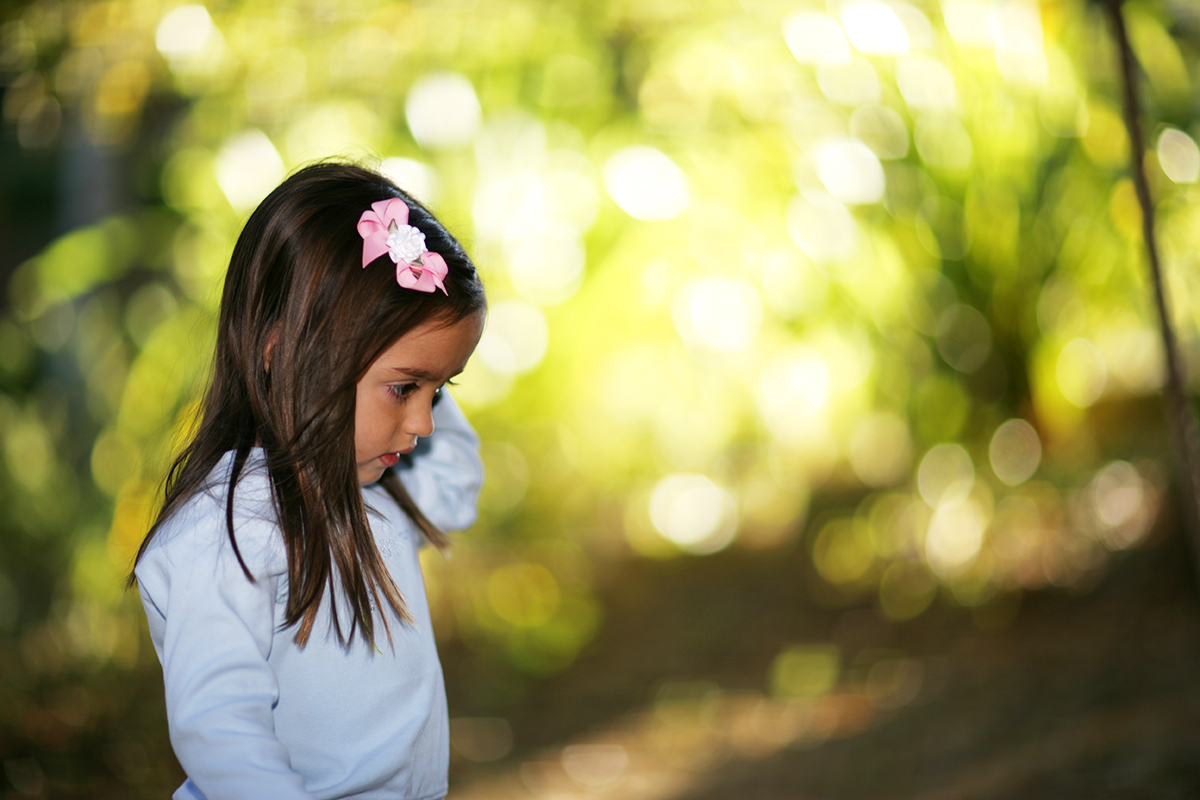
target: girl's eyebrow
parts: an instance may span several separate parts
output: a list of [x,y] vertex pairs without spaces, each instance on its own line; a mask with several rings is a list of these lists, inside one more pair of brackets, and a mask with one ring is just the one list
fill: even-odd
[[439,376],[420,368],[400,367],[389,367],[388,371],[408,377],[416,378],[421,380],[432,381],[438,380]]
[[[388,370],[399,375],[418,379],[431,382],[439,382],[445,380],[442,376],[420,368],[410,367],[389,367]],[[448,377],[452,378],[462,373],[462,370],[460,369]]]

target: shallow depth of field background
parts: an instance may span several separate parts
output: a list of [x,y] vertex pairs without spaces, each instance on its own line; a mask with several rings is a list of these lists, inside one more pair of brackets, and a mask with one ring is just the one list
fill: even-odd
[[[697,658],[669,670],[629,674],[625,707],[587,710],[588,728],[527,735],[516,721],[602,649],[608,664],[644,644],[604,633],[633,576],[703,573],[715,593],[727,577],[752,586],[760,564],[794,564],[795,615],[863,614],[903,631],[937,615],[970,629],[1005,631],[1033,596],[1081,597],[1151,540],[1177,537],[1171,438],[1162,423],[1163,357],[1146,269],[1110,27],[1100,5],[1079,0],[425,0],[8,1],[0,4],[0,747],[0,785],[9,797],[164,797],[180,777],[166,738],[159,671],[137,599],[122,584],[204,375],[224,265],[248,211],[293,168],[333,155],[376,165],[429,204],[476,258],[492,300],[487,331],[455,394],[481,433],[488,476],[477,526],[460,536],[451,561],[427,553],[426,576],[451,686],[454,786],[473,797],[680,797],[719,757],[639,778],[639,757],[673,746],[758,757],[862,729],[918,700],[933,671],[899,636],[887,650],[853,651],[826,630],[801,625],[760,639],[732,687]],[[1157,207],[1172,309],[1191,374],[1200,374],[1200,205],[1200,13],[1190,0],[1124,3],[1145,105],[1146,165]],[[653,646],[755,636],[751,607],[744,623],[685,613]],[[668,602],[645,580],[647,618]],[[597,735],[619,724],[637,745]]]

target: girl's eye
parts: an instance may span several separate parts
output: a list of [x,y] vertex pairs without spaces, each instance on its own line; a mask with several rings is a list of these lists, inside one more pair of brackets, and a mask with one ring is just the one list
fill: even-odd
[[412,393],[417,390],[417,384],[411,382],[410,384],[394,385],[388,387],[388,391],[395,397],[402,400]]
[[431,407],[436,407],[438,404],[443,394],[443,390],[445,385],[453,386],[458,384],[451,380],[446,382],[443,386],[439,386],[435,391],[433,401],[432,399]]

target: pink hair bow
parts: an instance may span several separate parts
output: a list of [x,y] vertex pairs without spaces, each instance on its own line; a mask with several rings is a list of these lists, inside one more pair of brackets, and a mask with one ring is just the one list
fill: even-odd
[[363,268],[386,253],[396,265],[396,281],[401,287],[423,292],[432,292],[438,289],[449,295],[442,281],[449,272],[443,256],[425,249],[425,235],[408,223],[409,209],[404,200],[393,198],[372,203],[371,209],[362,213],[356,228],[363,239]]

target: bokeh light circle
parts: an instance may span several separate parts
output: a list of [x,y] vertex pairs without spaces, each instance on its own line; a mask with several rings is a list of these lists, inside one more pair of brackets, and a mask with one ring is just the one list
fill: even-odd
[[696,554],[712,553],[725,548],[732,540],[736,530],[736,503],[730,492],[714,483],[704,475],[692,473],[677,473],[663,478],[653,489],[650,498],[650,517],[655,528],[666,538],[686,551]]
[[939,508],[934,512],[926,532],[925,549],[927,559],[931,567],[943,577],[952,577],[970,564],[980,552],[987,521],[981,510],[973,501]]
[[472,140],[480,124],[481,108],[473,86],[467,78],[455,72],[435,72],[418,79],[409,92],[405,105],[406,120],[414,138],[420,146],[431,149],[448,148],[464,145]]
[[865,143],[851,139],[838,139],[825,142],[818,147],[814,157],[814,163],[818,177],[833,197],[846,204],[870,204],[880,201],[884,190],[884,174],[879,159]]
[[846,62],[851,58],[850,47],[844,32],[838,22],[823,13],[812,11],[802,11],[789,16],[784,22],[784,38],[794,57],[802,64],[822,64]]
[[822,93],[830,102],[846,106],[856,106],[879,102],[881,95],[881,82],[875,69],[866,58],[854,57],[847,61],[819,65],[817,69],[817,81]]
[[758,333],[762,314],[758,293],[748,282],[738,279],[706,278],[694,282],[685,287],[673,308],[673,315],[676,327],[682,338],[690,344],[726,352],[743,351],[752,345]]
[[687,177],[681,168],[663,152],[647,146],[633,146],[621,150],[608,159],[604,167],[604,185],[615,203],[633,218],[646,221],[671,219],[687,209],[689,201],[689,189]]
[[857,221],[846,207],[832,196],[818,197],[808,197],[796,195],[788,206],[786,221],[788,230],[796,244],[814,262],[819,264],[850,259],[857,254],[860,229]]
[[1167,177],[1176,183],[1196,183],[1200,178],[1200,149],[1195,141],[1186,133],[1175,128],[1168,127],[1160,134],[1156,149],[1159,163]]
[[525,299],[542,304],[555,304],[570,298],[578,289],[583,279],[586,254],[582,243],[570,225],[547,225],[547,230],[537,235],[529,236],[514,247],[508,258],[508,272],[515,288]]
[[437,203],[440,186],[437,173],[433,168],[422,162],[407,158],[393,157],[384,160],[380,165],[380,172],[409,194],[426,204],[433,204]]
[[765,423],[773,434],[786,442],[803,443],[820,425],[813,419],[820,417],[830,399],[831,379],[828,366],[820,353],[805,345],[796,345],[772,355],[762,372],[759,389],[759,409]]
[[189,4],[174,8],[163,17],[155,32],[155,47],[167,58],[173,60],[189,57],[201,53],[218,34],[211,17],[203,5]]
[[1065,398],[1074,405],[1080,408],[1090,407],[1102,394],[1107,382],[1107,363],[1102,353],[1092,342],[1083,338],[1076,338],[1066,344],[1061,351],[1056,364],[1056,375],[1059,388]]
[[505,375],[513,375],[531,371],[541,363],[549,343],[549,328],[543,314],[536,306],[522,300],[507,300],[494,305],[489,309],[486,328],[477,349],[477,354],[490,370]]
[[227,140],[218,152],[215,165],[217,182],[232,207],[239,212],[247,211],[255,206],[281,182],[285,174],[285,167],[280,154],[266,134],[256,129],[249,129],[234,135]]
[[989,459],[992,469],[1000,480],[1007,485],[1016,486],[1028,480],[1036,471],[1041,461],[1042,451],[1040,438],[1032,425],[1022,419],[1016,418],[1007,421],[998,427],[992,437],[989,447]]
[[847,37],[856,50],[865,55],[897,56],[907,54],[909,50],[909,38],[903,23],[890,6],[879,0],[853,0],[843,7],[840,16]]
[[991,328],[985,316],[971,305],[955,304],[939,315],[936,342],[939,353],[950,366],[962,373],[973,373],[983,366],[991,352],[992,344]]
[[1111,527],[1120,526],[1132,519],[1142,505],[1144,497],[1144,483],[1137,469],[1131,464],[1125,461],[1115,461],[1108,464],[1097,473],[1092,485],[1092,496],[1097,516],[1104,525]]
[[972,458],[961,445],[954,443],[943,443],[931,448],[923,458],[918,468],[917,481],[920,495],[931,508],[937,509],[959,504],[968,497],[974,485],[975,473]]

